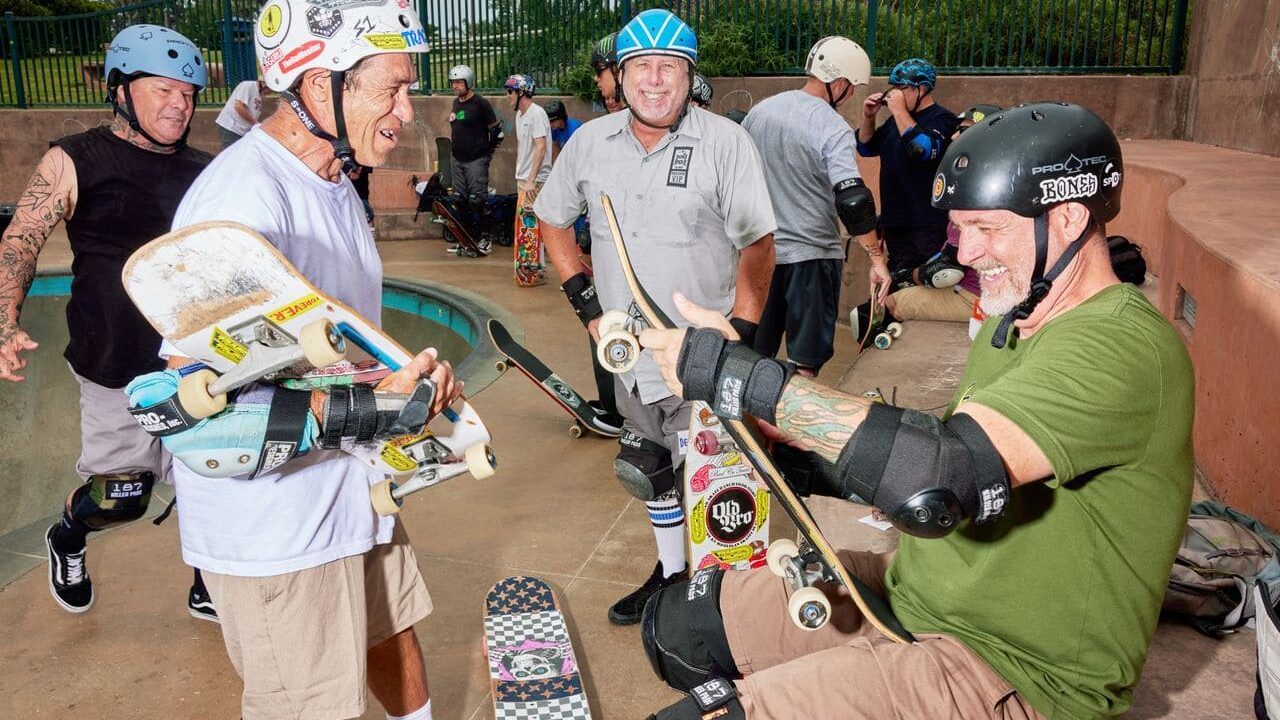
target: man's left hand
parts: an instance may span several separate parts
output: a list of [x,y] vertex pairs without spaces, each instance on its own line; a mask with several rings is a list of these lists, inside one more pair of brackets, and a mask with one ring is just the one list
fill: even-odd
[[885,97],[886,104],[889,110],[896,114],[900,112],[906,112],[906,107],[905,96],[902,90],[896,88],[889,91]]
[[[677,369],[680,352],[688,328],[680,328],[672,330],[649,329],[643,330],[638,339],[643,347],[650,349],[664,379],[674,394],[683,397],[683,388],[678,378]],[[679,312],[694,327],[706,327],[718,329],[728,339],[736,341],[740,339],[726,317],[715,311],[698,306],[677,291],[673,298]]]

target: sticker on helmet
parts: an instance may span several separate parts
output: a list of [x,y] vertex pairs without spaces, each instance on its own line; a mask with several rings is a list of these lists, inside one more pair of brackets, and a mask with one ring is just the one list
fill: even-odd
[[944,174],[940,173],[936,177],[933,185],[932,194],[933,201],[940,199],[943,195],[945,184]]
[[1107,161],[1106,156],[1097,156],[1080,159],[1071,154],[1067,159],[1061,162],[1038,166],[1032,168],[1032,175],[1063,172],[1073,173],[1089,166],[1100,165]]
[[1114,163],[1108,163],[1103,172],[1102,186],[1107,187],[1119,187],[1122,176],[1122,173],[1114,169]]
[[405,38],[401,34],[395,33],[371,33],[365,35],[364,38],[368,44],[375,48],[382,50],[386,50],[407,49],[408,45]]
[[343,16],[341,10],[311,6],[306,13],[308,27],[312,35],[330,40],[343,24]]
[[326,43],[319,40],[310,40],[297,47],[280,59],[279,64],[280,73],[287,73],[313,60],[323,52]]
[[1097,176],[1091,173],[1082,173],[1075,175],[1044,180],[1039,183],[1042,191],[1041,204],[1048,205],[1079,198],[1090,197],[1097,193],[1098,187],[1098,181]]
[[258,26],[259,44],[265,49],[272,49],[279,46],[288,34],[290,11],[287,5],[273,2],[264,9],[260,17]]

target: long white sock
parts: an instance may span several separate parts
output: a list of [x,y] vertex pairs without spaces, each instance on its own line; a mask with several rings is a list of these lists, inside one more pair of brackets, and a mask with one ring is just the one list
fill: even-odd
[[433,720],[432,715],[432,700],[429,698],[425,705],[415,711],[403,716],[395,716],[388,713],[386,716],[387,720]]
[[671,497],[646,502],[657,546],[659,558],[662,562],[664,576],[669,576],[685,569],[687,565],[686,554],[686,536],[684,512],[679,498]]

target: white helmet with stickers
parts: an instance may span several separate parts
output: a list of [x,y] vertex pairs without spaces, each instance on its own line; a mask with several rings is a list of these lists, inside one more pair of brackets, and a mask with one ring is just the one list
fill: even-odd
[[825,83],[831,83],[842,76],[854,85],[865,85],[869,83],[871,71],[871,63],[865,50],[855,42],[843,36],[827,36],[815,43],[808,54],[805,65],[806,73]]
[[306,70],[314,68],[338,71],[348,70],[363,58],[382,53],[426,53],[429,47],[424,30],[411,0],[268,0],[259,15],[255,27],[255,47],[266,85],[277,92],[289,89]]

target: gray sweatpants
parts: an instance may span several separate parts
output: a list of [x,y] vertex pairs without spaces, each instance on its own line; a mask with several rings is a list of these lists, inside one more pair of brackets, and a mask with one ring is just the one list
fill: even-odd
[[451,156],[453,189],[455,194],[471,203],[472,209],[483,210],[488,193],[490,156],[485,156],[475,160],[465,162]]

